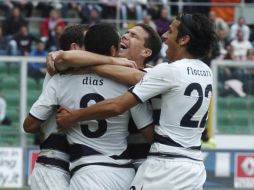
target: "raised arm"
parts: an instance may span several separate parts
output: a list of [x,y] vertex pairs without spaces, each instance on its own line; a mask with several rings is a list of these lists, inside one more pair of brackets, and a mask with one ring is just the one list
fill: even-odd
[[76,68],[89,66],[94,65],[102,65],[106,64],[111,65],[120,65],[137,68],[135,67],[137,67],[135,62],[127,59],[125,58],[119,58],[101,55],[81,50],[72,50],[68,51],[59,51],[50,53],[47,58],[47,64],[52,66],[54,65],[56,69],[60,71],[64,71],[70,68]]
[[77,110],[71,111],[70,110],[66,111],[64,107],[58,110],[57,118],[56,116],[58,126],[62,127],[63,128],[67,128],[75,123],[82,121],[103,119],[106,118],[118,115],[128,110],[132,107],[138,104],[139,102],[135,96],[131,93],[130,92],[126,92],[125,94],[116,98],[103,101],[91,106]]
[[128,85],[134,85],[140,81],[144,75],[144,72],[141,71],[137,69],[126,67],[121,66],[117,65],[101,65],[99,66],[92,66],[90,69],[90,71],[100,75],[114,80],[120,83]]

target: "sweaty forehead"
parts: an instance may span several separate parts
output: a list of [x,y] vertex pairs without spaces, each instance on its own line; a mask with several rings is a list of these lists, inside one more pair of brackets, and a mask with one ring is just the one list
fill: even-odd
[[148,37],[148,33],[140,26],[136,26],[128,30],[129,32],[133,33],[138,36],[138,37],[142,39],[143,38],[144,39]]

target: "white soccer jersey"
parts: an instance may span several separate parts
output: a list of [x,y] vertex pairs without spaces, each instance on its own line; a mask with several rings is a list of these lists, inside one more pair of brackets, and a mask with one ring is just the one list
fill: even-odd
[[[42,125],[41,129],[40,129],[44,136],[44,139],[46,139],[53,133],[57,133],[57,129],[56,118],[55,120],[57,108],[56,105],[50,112],[45,115],[43,115],[43,112],[38,112],[38,108],[39,110],[42,105],[43,107],[43,102],[37,101],[32,105],[32,106],[30,110],[30,114],[36,118],[45,122]],[[45,87],[52,77],[47,73],[46,74],[43,84],[42,91],[44,91]]]
[[[129,111],[117,116],[102,120],[96,120],[81,122],[80,125],[73,127],[66,133],[68,140],[71,145],[70,152],[71,150],[71,169],[82,164],[104,163],[121,164],[129,163],[129,159],[119,159],[121,158],[125,158],[125,151],[127,147],[128,124],[129,118]],[[87,107],[100,101],[118,96],[127,91],[128,87],[106,78],[94,74],[76,75],[69,74],[65,75],[54,75],[48,83],[43,93],[36,102],[41,105],[40,109],[36,109],[37,113],[34,112],[35,118],[37,115],[44,115],[46,120],[52,112],[53,108],[57,105],[65,106],[71,109],[78,109]],[[139,113],[139,117],[135,116],[134,118],[139,126],[139,128],[145,127],[152,123],[152,116],[151,109],[147,109],[141,108],[139,104],[138,107]]]
[[212,92],[212,73],[209,67],[199,60],[193,59],[184,59],[171,63],[163,63],[158,65],[148,72],[144,77],[131,91],[143,102],[151,98],[161,94],[161,113],[159,123],[159,125],[155,127],[155,141],[150,150],[150,155],[161,155],[165,154],[173,156],[185,157],[189,157],[193,159],[202,160],[202,157],[200,149],[201,143],[201,135],[204,130],[205,123],[207,119],[207,114]]

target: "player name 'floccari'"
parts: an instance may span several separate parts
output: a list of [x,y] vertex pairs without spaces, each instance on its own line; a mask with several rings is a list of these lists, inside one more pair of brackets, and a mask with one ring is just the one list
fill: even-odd
[[102,86],[103,84],[103,79],[94,79],[91,77],[85,77],[83,80],[83,84],[88,85],[92,85],[99,86],[97,85]]
[[204,76],[211,76],[211,74],[209,70],[202,70],[194,69],[191,67],[187,67],[188,76],[189,75]]

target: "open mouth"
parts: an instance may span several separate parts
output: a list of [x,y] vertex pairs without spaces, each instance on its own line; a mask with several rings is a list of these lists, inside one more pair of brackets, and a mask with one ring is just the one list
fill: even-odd
[[121,50],[122,49],[127,49],[128,48],[126,44],[122,43],[120,45]]

